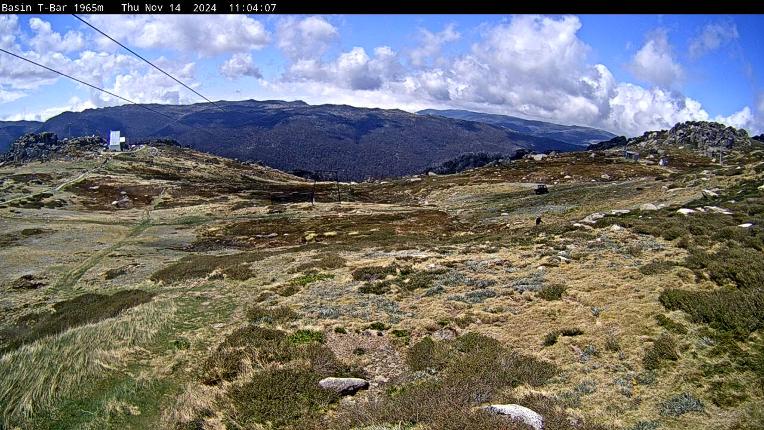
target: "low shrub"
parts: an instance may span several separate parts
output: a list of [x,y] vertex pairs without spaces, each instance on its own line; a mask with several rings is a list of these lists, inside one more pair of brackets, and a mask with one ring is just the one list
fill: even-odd
[[295,320],[299,317],[297,313],[287,306],[266,307],[259,305],[255,305],[247,309],[246,316],[249,321],[255,324],[263,323],[272,324],[283,324]]
[[687,328],[682,324],[674,321],[666,316],[662,314],[657,314],[656,318],[658,325],[664,328],[669,331],[679,334],[687,334]]
[[702,402],[688,393],[682,393],[671,398],[664,402],[660,406],[660,414],[664,416],[679,416],[691,412],[703,412],[705,409]]
[[565,286],[561,284],[545,284],[537,293],[540,298],[551,301],[554,300],[560,300],[562,297],[562,295],[565,291]]
[[643,359],[643,365],[646,369],[653,370],[657,369],[662,361],[666,360],[675,361],[680,357],[676,349],[677,348],[675,339],[671,336],[665,333],[655,340],[652,346],[647,350]]
[[723,289],[715,291],[691,291],[676,289],[667,289],[660,294],[659,299],[662,305],[669,310],[681,310],[689,314],[693,322],[707,324],[713,328],[733,334],[737,337],[742,338],[764,326],[764,288],[735,289]]

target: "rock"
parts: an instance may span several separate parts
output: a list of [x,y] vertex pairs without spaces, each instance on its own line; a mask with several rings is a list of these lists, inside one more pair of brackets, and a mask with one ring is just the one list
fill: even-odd
[[335,231],[329,231],[331,232],[326,232],[322,234],[326,237],[330,237],[337,236],[338,233]]
[[649,203],[647,203],[640,206],[640,208],[641,211],[656,211],[659,209],[658,208],[655,204]]
[[354,395],[357,391],[369,388],[369,382],[360,378],[351,378],[329,377],[319,381],[319,386],[324,389],[332,391],[340,395]]
[[278,233],[272,232],[274,233],[271,233],[263,235],[256,235],[257,238],[273,238],[278,236]]
[[764,184],[760,186],[756,189],[764,191]]
[[630,210],[626,209],[615,209],[617,210],[612,210],[610,211],[610,215],[617,216],[627,214],[631,212]]
[[602,178],[600,179],[609,180],[610,178],[611,177],[607,174],[603,174],[600,177]]
[[605,214],[597,212],[589,215],[582,220],[580,221],[583,223],[591,224],[595,224],[597,220],[601,219],[605,217]]
[[11,283],[10,284],[10,288],[15,289],[37,289],[45,286],[45,283],[41,281],[31,274],[23,275]]
[[611,231],[615,232],[623,230],[623,227],[620,226],[616,224],[613,224],[610,228]]
[[533,160],[537,161],[541,161],[548,156],[545,154],[534,154],[531,156]]
[[451,340],[456,338],[457,334],[454,329],[449,327],[445,327],[440,329],[433,333],[432,338],[436,340]]
[[718,197],[718,193],[715,192],[711,190],[705,189],[701,191],[703,192],[702,193],[705,198],[713,198]]
[[544,421],[542,416],[536,412],[526,407],[515,404],[506,404],[504,405],[491,405],[483,408],[486,410],[493,413],[510,417],[515,420],[520,421],[532,427],[536,430],[542,430],[544,427]]
[[304,239],[306,242],[314,241],[316,239],[317,235],[315,232],[307,232],[309,233],[305,234]]
[[745,228],[749,228],[753,226],[753,224],[751,223],[745,223],[738,225],[738,227]]
[[570,179],[573,178],[569,175],[566,175],[565,174],[564,179]]
[[705,206],[704,208],[712,212],[717,213],[728,215],[732,215],[732,212],[726,209],[720,207],[714,206]]
[[681,208],[676,211],[679,213],[686,216],[688,215],[696,212],[695,210],[687,208]]

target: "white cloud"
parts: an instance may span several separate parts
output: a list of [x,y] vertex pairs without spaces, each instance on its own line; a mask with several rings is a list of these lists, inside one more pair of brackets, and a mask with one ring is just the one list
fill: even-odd
[[254,63],[251,54],[237,53],[222,64],[219,69],[220,73],[228,79],[237,79],[246,76],[258,78],[262,78],[262,74],[259,68]]
[[708,120],[708,114],[697,101],[659,88],[646,89],[634,84],[619,84],[616,88],[612,97],[609,101],[611,111],[603,123],[611,129],[620,131],[629,135],[637,135],[648,130],[670,129],[675,123],[692,120]]
[[426,64],[428,60],[440,54],[442,46],[447,43],[453,42],[459,40],[461,36],[455,29],[455,24],[448,24],[442,31],[435,33],[423,28],[419,30],[420,45],[409,53],[410,62],[415,66],[422,66]]
[[[138,103],[153,103],[186,104],[199,101],[198,97],[157,70],[151,68],[144,72],[134,70],[130,72],[117,75],[111,88],[106,88],[110,91]],[[195,87],[193,80],[195,69],[195,63],[180,64],[161,58],[154,62],[166,71],[180,80]],[[99,106],[103,105],[122,104],[122,101],[115,100],[109,95],[98,92],[95,101]]]
[[700,33],[690,41],[689,50],[690,57],[696,59],[710,52],[714,51],[732,40],[738,39],[739,35],[735,23],[730,20],[728,21],[708,24],[704,26]]
[[62,52],[70,52],[77,51],[83,48],[84,44],[84,39],[82,33],[74,31],[69,31],[62,36],[60,33],[53,31],[50,22],[34,17],[29,20],[29,24],[34,34],[30,41],[30,45],[38,52],[47,52],[51,51]]
[[319,59],[325,52],[338,38],[339,34],[337,28],[320,16],[312,16],[299,20],[293,17],[289,17],[282,20],[277,24],[277,45],[286,56],[293,61],[297,62],[301,60]]
[[7,116],[2,120],[11,121],[18,121],[22,120],[33,121],[44,121],[65,111],[79,112],[88,109],[97,107],[89,100],[83,100],[76,96],[69,99],[66,104],[46,108],[38,112],[28,113],[18,113]]
[[646,42],[640,50],[635,54],[629,67],[632,73],[639,79],[668,89],[682,79],[683,71],[681,65],[674,60],[671,46],[668,41],[668,36],[666,30],[662,29],[658,29],[651,34]]
[[[127,46],[142,48],[158,48],[187,53],[194,53],[204,56],[212,56],[225,53],[246,52],[263,48],[269,43],[269,33],[261,22],[245,15],[208,15],[202,16],[184,15],[95,15],[87,18],[88,21]],[[118,46],[104,37],[98,35],[96,39],[101,50],[117,50]]]
[[17,15],[0,15],[0,47],[5,48],[11,48],[15,45],[16,35],[18,32],[18,19]]
[[0,103],[5,103],[17,100],[25,96],[26,94],[22,92],[18,91],[10,91],[0,88]]
[[746,106],[739,111],[727,116],[723,116],[719,115],[714,118],[714,121],[722,123],[733,127],[746,129],[747,130],[752,130],[755,126],[754,114],[748,106]]

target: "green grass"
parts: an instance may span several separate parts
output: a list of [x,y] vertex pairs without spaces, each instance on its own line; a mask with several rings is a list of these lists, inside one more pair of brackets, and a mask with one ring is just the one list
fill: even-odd
[[324,273],[308,273],[298,277],[290,280],[289,283],[292,286],[298,287],[302,287],[307,285],[311,283],[323,280],[333,279],[335,275]]
[[15,325],[0,333],[3,347],[0,351],[5,352],[16,349],[23,345],[45,337],[54,335],[75,327],[115,317],[127,309],[150,301],[155,294],[140,290],[123,290],[110,295],[89,293],[54,304],[52,313],[42,313],[28,314],[17,321]]
[[317,343],[324,343],[324,334],[319,331],[310,330],[306,329],[300,329],[288,337],[289,341],[294,344],[303,344],[316,342]]
[[82,393],[102,384],[109,386],[107,379],[114,369],[121,367],[126,361],[125,351],[138,347],[145,347],[175,315],[175,308],[171,303],[165,301],[150,303],[127,311],[118,318],[109,319],[71,329],[43,341],[33,343],[4,355],[0,361],[0,408],[5,428],[13,428],[18,425],[24,428],[39,428],[28,424],[51,414],[63,407],[60,402],[64,399],[89,398]]

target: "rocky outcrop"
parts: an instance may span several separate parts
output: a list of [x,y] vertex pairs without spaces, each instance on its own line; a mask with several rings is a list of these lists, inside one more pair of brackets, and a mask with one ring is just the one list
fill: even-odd
[[699,122],[689,121],[682,123],[678,123],[669,131],[664,143],[674,145],[689,145],[697,149],[715,148],[720,147],[730,149],[735,147],[751,145],[750,139],[747,132],[742,129],[738,129],[718,123],[701,121]]
[[0,155],[0,162],[26,163],[34,161],[46,161],[55,158],[71,158],[92,156],[105,148],[107,142],[99,136],[86,136],[59,140],[56,134],[48,132],[40,133],[27,133],[14,142],[7,153]]
[[725,148],[730,149],[749,146],[752,141],[745,130],[736,128],[719,123],[703,121],[687,121],[689,122],[678,123],[669,130],[649,131],[640,136],[628,139],[622,136],[591,145],[586,149],[591,150],[602,150],[627,148],[632,150],[647,149],[656,149],[662,146],[683,146],[705,152],[711,149]]
[[369,382],[360,378],[351,378],[329,377],[319,381],[319,386],[324,389],[332,391],[340,395],[354,395],[357,391],[369,388]]

